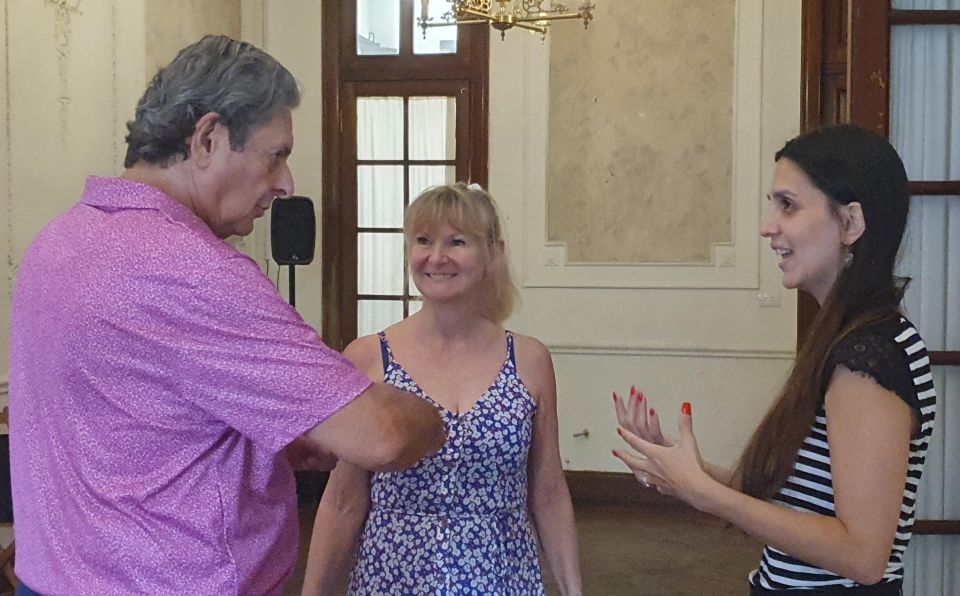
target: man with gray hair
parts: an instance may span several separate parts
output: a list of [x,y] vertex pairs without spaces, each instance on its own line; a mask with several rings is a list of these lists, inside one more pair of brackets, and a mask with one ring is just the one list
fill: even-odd
[[295,565],[298,529],[293,475],[283,450],[297,440],[321,456],[336,457],[372,470],[402,469],[442,447],[445,435],[437,411],[415,396],[370,380],[325,345],[278,293],[254,262],[223,241],[230,235],[248,235],[274,199],[294,192],[287,160],[293,146],[291,113],[301,97],[292,74],[266,53],[246,43],[210,35],[182,50],[149,84],[128,127],[126,169],[120,178],[89,177],[80,202],[46,226],[32,243],[20,268],[13,303],[10,391],[11,458],[17,546],[16,571],[26,593],[71,594],[278,594]]

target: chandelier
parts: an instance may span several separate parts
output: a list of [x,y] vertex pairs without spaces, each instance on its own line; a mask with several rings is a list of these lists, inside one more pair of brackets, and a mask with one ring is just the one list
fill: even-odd
[[416,21],[423,31],[424,37],[430,27],[488,23],[501,32],[501,39],[505,39],[505,32],[514,27],[525,29],[540,34],[541,40],[545,39],[551,20],[583,19],[585,30],[593,18],[592,12],[595,7],[589,0],[583,0],[583,4],[575,11],[568,9],[566,5],[556,0],[549,1],[549,8],[544,7],[544,0],[444,0],[451,5],[449,10],[436,21],[429,17],[428,8],[429,0],[421,0],[421,15]]

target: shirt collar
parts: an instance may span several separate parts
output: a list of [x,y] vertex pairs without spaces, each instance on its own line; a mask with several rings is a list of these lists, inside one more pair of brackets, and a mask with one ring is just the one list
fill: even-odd
[[192,229],[201,230],[212,233],[208,225],[193,212],[174,198],[156,187],[140,182],[118,177],[109,177],[89,176],[86,181],[81,203],[106,211],[118,211],[132,209],[156,210],[172,221],[183,224]]

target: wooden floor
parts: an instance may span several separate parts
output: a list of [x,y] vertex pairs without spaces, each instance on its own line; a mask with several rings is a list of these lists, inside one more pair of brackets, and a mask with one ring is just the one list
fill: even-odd
[[[603,596],[719,596],[748,594],[746,576],[758,563],[761,545],[737,530],[692,510],[676,508],[661,508],[642,510],[601,506],[579,506],[576,511],[584,584],[584,594]],[[301,513],[301,562],[286,591],[288,595],[298,594],[302,583],[303,563],[313,522],[313,512],[306,510]],[[548,582],[548,593],[554,595],[560,592]]]

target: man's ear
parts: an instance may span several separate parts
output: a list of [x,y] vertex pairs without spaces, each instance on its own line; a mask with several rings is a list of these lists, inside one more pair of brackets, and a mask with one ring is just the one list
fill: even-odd
[[843,225],[842,238],[844,245],[851,246],[862,236],[865,231],[865,222],[861,204],[858,202],[852,202],[842,207],[841,213],[841,220]]
[[229,144],[228,131],[219,123],[220,115],[214,112],[208,112],[197,121],[192,135],[188,140],[190,153],[188,158],[200,167],[206,167],[210,162],[214,153],[224,143]]

